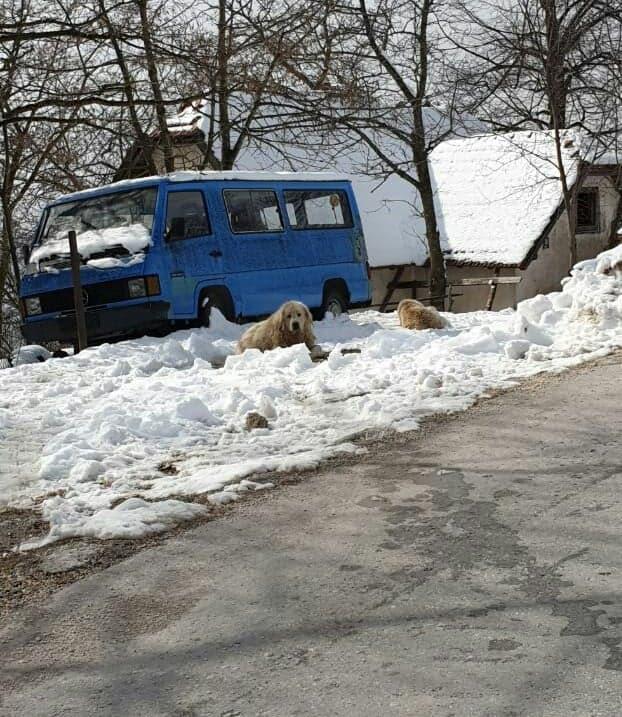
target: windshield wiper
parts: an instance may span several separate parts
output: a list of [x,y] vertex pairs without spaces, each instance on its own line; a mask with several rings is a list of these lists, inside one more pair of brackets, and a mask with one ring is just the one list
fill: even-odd
[[90,254],[86,261],[89,261],[93,259],[97,259],[111,257],[121,257],[130,256],[131,252],[127,250],[127,248],[122,245],[118,244],[103,248],[99,251]]
[[68,253],[66,254],[55,254],[49,257],[45,257],[38,262],[39,268],[40,271],[46,268],[62,269],[70,267],[70,257]]

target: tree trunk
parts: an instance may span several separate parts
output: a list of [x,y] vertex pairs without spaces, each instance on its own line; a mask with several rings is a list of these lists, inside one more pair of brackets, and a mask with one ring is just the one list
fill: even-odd
[[233,161],[231,154],[231,133],[229,113],[228,67],[227,26],[227,15],[226,0],[219,0],[218,35],[218,46],[217,50],[218,72],[217,86],[218,102],[218,121],[221,144],[221,169],[226,170],[232,169]]
[[432,305],[441,310],[445,309],[444,305],[446,289],[446,272],[444,258],[442,252],[434,202],[434,194],[428,161],[428,153],[426,145],[424,120],[421,103],[418,103],[413,113],[414,131],[412,141],[413,158],[418,179],[424,220],[426,229],[426,237],[430,262],[429,289]]
[[12,268],[15,286],[19,292],[20,284],[20,271],[13,229],[13,211],[9,200],[7,196],[3,195],[0,202],[2,206],[0,250],[0,301],[5,296],[7,283],[10,279],[9,274]]
[[[148,174],[153,175],[157,174],[157,169],[154,161],[153,152],[155,145],[151,138],[143,129],[138,113],[134,96],[134,83],[121,45],[118,36],[118,32],[109,15],[106,7],[105,0],[99,0],[99,8],[103,22],[107,28],[110,42],[114,50],[123,80],[123,89],[127,102],[130,119],[136,140],[139,144],[147,169]],[[132,176],[132,166],[128,170],[128,176]]]
[[433,191],[426,154],[415,160],[420,187],[419,193],[421,198],[430,263],[429,288],[432,305],[443,311],[446,288],[446,276],[445,265],[440,242],[440,236],[436,219]]
[[[9,358],[8,346],[4,346],[5,330],[4,320],[5,318],[3,306],[8,295],[8,288],[10,265],[10,257],[9,246],[6,234],[3,233],[0,242],[0,358]],[[2,356],[3,352],[7,355]]]
[[562,187],[562,192],[564,207],[566,211],[568,226],[568,238],[569,246],[570,270],[577,262],[576,215],[576,208],[578,192],[582,182],[584,171],[583,167],[579,166],[575,183],[573,187],[569,187],[567,178],[566,169],[563,164],[562,141],[561,133],[559,127],[554,127],[554,136],[556,155],[556,161]]
[[174,172],[174,157],[170,133],[167,126],[165,107],[158,74],[156,61],[152,43],[151,34],[147,12],[147,0],[138,0],[137,4],[139,9],[141,26],[141,34],[143,42],[148,75],[153,96],[160,139],[160,144],[163,154],[164,164],[166,172]]

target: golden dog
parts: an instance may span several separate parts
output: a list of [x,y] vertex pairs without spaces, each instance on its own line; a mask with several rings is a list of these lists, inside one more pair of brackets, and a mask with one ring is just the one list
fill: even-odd
[[413,299],[404,299],[398,304],[397,311],[400,324],[403,328],[420,330],[425,329],[440,329],[448,326],[448,322],[442,318],[438,311],[433,307],[429,306],[425,306],[420,302]]
[[313,319],[310,311],[306,305],[297,301],[288,301],[268,318],[252,326],[246,330],[240,339],[237,348],[239,354],[249,348],[254,348],[264,351],[280,347],[287,347],[304,342],[310,350],[315,344],[315,336],[313,330]]

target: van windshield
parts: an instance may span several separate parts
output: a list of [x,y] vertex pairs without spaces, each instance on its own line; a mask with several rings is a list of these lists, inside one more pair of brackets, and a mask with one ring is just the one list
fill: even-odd
[[76,232],[78,250],[84,262],[96,267],[107,268],[125,263],[129,260],[138,260],[151,243],[151,238],[156,204],[157,188],[152,187],[87,198],[50,207],[45,211],[43,228],[30,256],[29,264],[38,266],[39,270],[64,268],[69,265],[69,250],[68,233],[71,229]]

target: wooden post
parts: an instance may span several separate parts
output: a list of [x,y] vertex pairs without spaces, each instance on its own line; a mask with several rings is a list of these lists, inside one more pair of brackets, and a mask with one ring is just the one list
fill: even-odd
[[447,284],[447,306],[446,311],[451,312],[453,303],[453,287],[452,283],[448,281]]
[[486,311],[491,311],[496,294],[498,282],[497,279],[499,276],[500,272],[499,268],[496,268],[494,274],[495,272],[495,278],[490,280],[490,288],[485,308]]
[[388,305],[392,297],[393,293],[395,289],[394,284],[398,283],[404,271],[405,266],[399,266],[396,271],[392,280],[388,283],[386,292],[384,297],[380,305],[379,310],[381,312],[385,312]]
[[81,258],[77,246],[77,240],[75,231],[71,230],[68,234],[72,275],[74,304],[76,318],[77,340],[75,351],[77,353],[87,347],[87,334],[80,272]]

